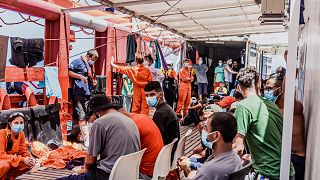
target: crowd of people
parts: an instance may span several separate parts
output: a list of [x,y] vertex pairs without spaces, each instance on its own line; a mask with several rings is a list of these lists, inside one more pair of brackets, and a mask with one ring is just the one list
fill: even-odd
[[[200,134],[201,146],[194,149],[192,157],[180,157],[177,162],[171,162],[177,165],[178,170],[183,171],[185,176],[191,179],[204,180],[218,179],[227,180],[229,175],[241,169],[247,164],[252,165],[252,169],[248,175],[248,179],[280,179],[281,148],[283,120],[282,112],[283,108],[285,72],[284,68],[278,70],[264,82],[260,82],[259,74],[254,67],[247,67],[239,70],[237,62],[230,59],[225,61],[219,60],[214,77],[208,77],[206,73],[208,68],[200,57],[197,64],[191,64],[189,60],[183,60],[181,69],[177,74],[174,70],[172,61],[168,63],[168,69],[160,70],[152,67],[153,59],[151,55],[136,58],[136,65],[126,67],[117,65],[111,59],[111,65],[123,75],[123,85],[122,92],[124,103],[120,105],[111,102],[110,98],[105,95],[95,95],[90,98],[90,84],[96,84],[93,74],[93,65],[98,56],[96,50],[90,50],[86,56],[70,64],[69,75],[74,81],[74,102],[75,110],[87,151],[84,166],[75,174],[60,179],[80,180],[93,179],[107,179],[117,159],[121,156],[136,152],[142,149],[147,149],[142,158],[139,177],[143,179],[151,179],[157,157],[163,146],[169,144],[176,138],[180,139],[180,125],[197,126]],[[9,177],[15,177],[27,171],[34,166],[34,162],[26,149],[23,130],[23,115],[19,114],[10,117],[7,129],[0,131],[0,180]],[[302,104],[295,100],[295,108],[293,133],[292,160],[290,171],[290,179],[304,179],[305,147],[303,109]],[[192,81],[197,81],[197,92],[192,91]],[[214,85],[208,84],[208,78],[213,78]],[[155,109],[152,116],[149,112],[150,108]],[[177,179],[177,173],[175,177],[166,178]],[[172,152],[176,150],[176,144]]]

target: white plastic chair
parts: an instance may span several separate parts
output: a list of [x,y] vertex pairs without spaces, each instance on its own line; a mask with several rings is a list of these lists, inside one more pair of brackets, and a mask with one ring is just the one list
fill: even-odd
[[152,180],[165,179],[165,178],[169,173],[171,169],[171,155],[174,144],[178,139],[176,137],[171,143],[163,147],[160,152],[156,160],[154,168],[153,176]]
[[171,168],[171,172],[172,171],[177,168],[177,163],[176,165],[178,158],[179,158],[185,155],[185,144],[187,137],[191,135],[192,131],[192,129],[189,129],[184,136],[184,137],[181,138],[178,143],[174,156]]
[[109,177],[109,180],[135,180],[139,179],[139,173],[140,163],[143,155],[146,150],[146,148],[142,150],[131,154],[130,154],[119,157],[113,167]]

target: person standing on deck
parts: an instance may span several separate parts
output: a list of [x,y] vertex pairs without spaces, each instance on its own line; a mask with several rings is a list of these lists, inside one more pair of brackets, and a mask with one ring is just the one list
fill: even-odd
[[89,50],[86,56],[83,56],[79,59],[73,60],[69,66],[69,77],[73,79],[74,83],[73,90],[73,94],[72,98],[73,98],[74,111],[76,120],[79,122],[80,129],[83,137],[85,147],[88,147],[89,143],[89,131],[90,127],[85,120],[85,116],[87,112],[87,105],[90,99],[92,86],[96,86],[96,80],[94,79],[93,72],[91,67],[98,58],[99,56],[97,50]]
[[[294,166],[296,174],[295,176],[295,180],[304,180],[305,168],[306,143],[305,140],[305,121],[303,111],[303,104],[295,99],[294,102],[293,130],[292,143],[292,151],[291,160]],[[284,90],[285,82],[284,84],[285,75],[284,71],[273,74],[272,73],[267,81],[264,92],[264,97],[269,100],[275,102],[283,114],[284,104]]]
[[229,93],[232,89],[234,89],[232,77],[234,77],[232,76],[238,74],[238,72],[233,71],[232,66],[232,59],[228,59],[230,60],[227,60],[227,64],[224,67],[225,82],[227,83],[227,88]]
[[193,64],[193,68],[195,69],[196,73],[198,89],[198,94],[200,98],[201,101],[202,99],[202,94],[208,94],[208,81],[206,73],[208,70],[208,66],[203,63],[203,59],[200,57],[198,61],[198,64]]
[[[247,142],[253,160],[253,166],[254,172],[250,173],[253,177],[275,179],[280,179],[281,148],[283,125],[283,118],[280,109],[273,102],[258,96],[259,75],[254,67],[246,67],[248,68],[241,69],[237,77],[239,84],[239,88],[245,99],[238,102],[236,110],[234,114],[238,124],[238,133],[234,140],[234,147],[240,156],[244,149],[244,140]],[[291,163],[290,172],[290,180],[293,180],[295,173],[293,165]]]
[[140,57],[136,57],[136,66],[132,67],[125,67],[117,65],[114,63],[114,59],[112,56],[111,65],[115,68],[116,68],[119,72],[128,76],[131,80],[133,84],[133,98],[132,111],[133,113],[142,114],[147,114],[148,116],[149,111],[149,107],[146,101],[146,98],[144,92],[144,88],[148,82],[152,81],[152,76],[151,72],[148,68],[143,65],[144,61],[144,59]]
[[189,61],[187,58],[183,63],[183,69],[182,67],[179,73],[180,85],[179,89],[178,102],[177,106],[176,113],[178,116],[181,116],[181,112],[183,109],[183,115],[186,115],[188,112],[188,108],[190,104],[191,98],[192,89],[191,84],[194,78],[193,77],[191,71],[189,67]]
[[219,60],[218,65],[215,69],[214,76],[214,88],[215,88],[220,86],[220,82],[223,82],[224,80],[224,68],[222,60]]
[[164,73],[163,88],[165,99],[169,106],[171,106],[173,109],[174,102],[176,102],[176,87],[177,89],[176,82],[178,81],[177,78],[177,74],[175,70],[173,68],[173,63],[174,62],[170,61],[168,63],[168,71],[167,69]]
[[123,102],[123,106],[127,111],[131,112],[132,104],[133,89],[133,85],[131,80],[130,79],[127,75],[123,75],[123,83],[122,90]]

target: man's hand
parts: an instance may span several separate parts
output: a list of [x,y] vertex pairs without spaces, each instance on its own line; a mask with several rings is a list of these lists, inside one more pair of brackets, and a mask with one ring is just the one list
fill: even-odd
[[93,86],[96,86],[97,84],[97,80],[94,79],[93,82]]
[[80,80],[87,84],[88,82],[88,81],[87,77],[83,76],[82,75]]
[[242,157],[244,149],[244,144],[245,136],[242,135],[238,133],[234,139],[233,148],[234,151],[241,157]]
[[79,175],[84,174],[88,172],[88,169],[83,166],[82,166],[80,170],[77,172],[75,172]]
[[180,169],[185,171],[189,169],[190,167],[190,163],[191,165],[190,159],[186,157],[182,157],[178,159],[177,164]]
[[113,66],[115,66],[114,60],[115,61],[114,57],[112,55],[111,60],[111,66],[115,67]]
[[35,160],[34,159],[30,157],[26,157],[24,160],[24,164],[30,168],[31,170],[32,166],[33,168],[35,164]]

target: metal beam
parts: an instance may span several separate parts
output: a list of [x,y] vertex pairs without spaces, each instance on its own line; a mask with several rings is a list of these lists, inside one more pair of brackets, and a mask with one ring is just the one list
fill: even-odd
[[108,14],[110,15],[98,16],[94,18],[96,19],[100,19],[104,20],[111,19],[117,19],[131,17],[130,15],[124,14],[116,14],[118,15],[112,14]]
[[117,27],[115,28],[120,27],[132,26],[141,25],[146,25],[150,23],[146,22],[133,22],[131,23],[126,23],[118,24],[114,24],[113,27]]
[[[201,20],[210,20],[214,21],[214,19],[217,19],[227,17],[233,17],[235,18],[241,16],[245,16],[244,13],[235,13],[233,14],[224,14],[214,15],[199,17],[194,17],[190,16],[190,17],[179,18],[168,20],[159,18],[158,22],[164,22],[168,23],[175,22],[182,22],[192,20],[196,20],[194,21]],[[250,12],[252,13],[247,13],[247,15],[259,15],[262,13],[258,12]]]
[[[134,1],[123,2],[117,3],[113,3],[113,6],[111,7],[118,7],[133,6],[139,5],[152,4],[164,2],[171,1],[177,1],[175,0],[138,0]],[[96,1],[97,2],[98,2],[100,3],[103,2],[103,0],[100,0],[101,1],[100,2],[99,1],[99,0]]]
[[94,5],[90,6],[78,7],[66,9],[62,9],[62,12],[68,13],[73,12],[90,11],[88,10],[100,10],[106,8],[106,6],[104,5]]
[[[171,10],[165,15],[173,15],[182,12],[186,13],[199,12],[209,10],[216,10],[225,9],[236,8],[241,7],[238,2],[233,2],[235,3],[219,3],[221,4],[214,3],[204,4],[190,3],[190,6],[177,8]],[[141,12],[137,12],[136,11],[137,15],[141,15],[156,16],[160,16],[163,12],[163,10],[162,9],[152,10],[145,9],[142,11],[141,9]],[[242,2],[242,4],[243,7],[248,6],[252,6],[257,4],[251,1],[253,0],[249,0]],[[211,1],[214,2],[213,0]],[[193,1],[196,2],[198,1]]]
[[[261,26],[260,23],[261,22],[255,22],[251,24],[254,26],[250,26],[250,24],[248,23],[243,23],[227,24],[211,26],[206,26],[206,28],[214,30],[218,30],[229,29],[245,27],[255,27]],[[181,31],[185,33],[202,30],[204,30],[204,29],[198,26],[194,27],[182,29],[179,29],[179,31]]]
[[[142,15],[136,15],[135,12],[132,11],[126,8],[122,7],[120,8],[114,8],[117,10],[125,14],[127,14],[132,15],[132,16],[137,18],[143,21],[145,21],[159,27],[172,32],[177,34],[183,37],[188,38],[185,34],[182,33],[177,31],[177,30],[171,28],[164,24],[155,22],[156,21],[146,16]],[[98,0],[94,0],[98,2],[99,2],[103,5],[110,6],[108,7],[113,7],[113,5],[115,4],[108,0],[102,0],[104,1]]]
[[[233,18],[229,21],[224,21],[223,23],[219,22],[210,22],[206,24],[207,23],[201,23],[202,25],[207,27],[208,26],[212,26],[224,24],[229,24],[244,23],[248,23],[248,21],[246,20],[241,21],[240,19],[240,21],[236,19]],[[175,30],[181,31],[180,29],[190,28],[191,26],[195,26],[194,25],[187,23],[182,24],[184,25],[171,25],[171,27],[177,29]],[[258,22],[260,22],[256,19],[250,19],[251,21],[251,23]],[[200,24],[199,27],[201,27]]]
[[278,27],[263,28],[259,28],[259,27],[254,29],[250,27],[246,27],[244,28],[233,29],[227,30],[211,31],[211,33],[208,33],[208,31],[197,32],[189,33],[186,35],[193,36],[202,36],[211,35],[220,34],[229,33],[233,34],[231,33],[243,32],[245,34],[247,33],[245,32],[260,31],[260,32],[272,30],[277,30],[279,29],[284,30],[284,28]]
[[194,36],[190,39],[195,39],[212,38],[221,37],[236,36],[246,34],[267,34],[272,33],[287,32],[283,29],[270,29],[272,30],[258,31],[251,31],[237,32],[223,33],[219,34],[215,34],[199,36]]

